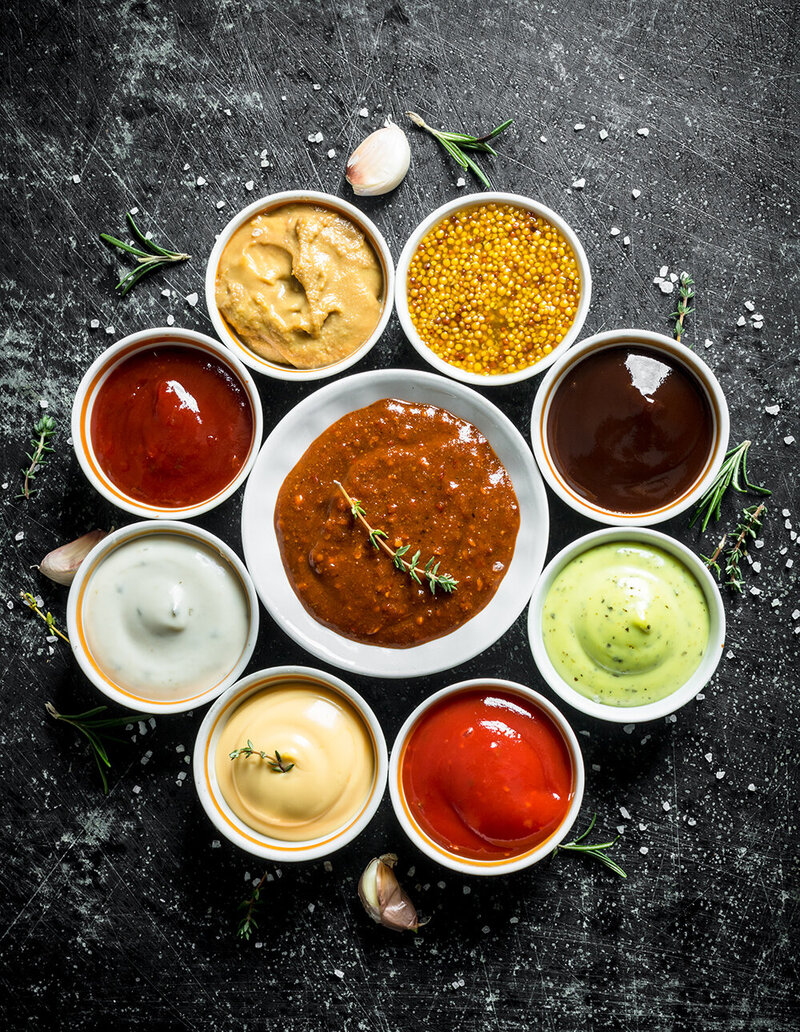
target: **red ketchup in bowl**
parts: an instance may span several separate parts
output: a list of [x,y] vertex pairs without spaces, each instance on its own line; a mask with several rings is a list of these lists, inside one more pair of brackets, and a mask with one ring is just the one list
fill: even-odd
[[177,346],[160,346],[127,357],[110,373],[97,392],[91,419],[91,439],[94,453],[105,474],[121,492],[141,503],[164,508],[179,508],[202,504],[226,488],[247,460],[253,437],[253,412],[244,386],[225,364],[203,350]]
[[568,813],[574,790],[573,770],[567,746],[559,729],[545,712],[524,696],[486,686],[449,695],[425,711],[410,732],[401,761],[401,783],[411,817],[428,837],[451,854],[478,860],[497,860],[519,856],[536,848],[556,831]]

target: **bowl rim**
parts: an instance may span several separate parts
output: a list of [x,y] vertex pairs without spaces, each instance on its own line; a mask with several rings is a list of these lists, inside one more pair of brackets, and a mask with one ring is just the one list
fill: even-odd
[[[67,626],[71,649],[82,671],[91,683],[111,700],[127,708],[157,715],[193,710],[216,698],[241,676],[252,656],[257,641],[260,619],[258,599],[252,579],[244,563],[228,544],[210,532],[193,524],[171,520],[149,521],[133,523],[113,531],[95,545],[82,562],[70,587],[67,603]],[[129,542],[153,534],[185,536],[199,541],[220,555],[230,566],[238,577],[246,596],[249,613],[249,625],[244,647],[236,662],[227,675],[215,685],[189,698],[175,701],[150,700],[134,694],[113,681],[93,658],[83,629],[82,608],[85,590],[95,570],[111,552]]]
[[[485,876],[496,876],[521,870],[531,866],[553,852],[568,834],[580,812],[585,786],[585,767],[579,741],[568,720],[553,703],[531,688],[518,682],[501,678],[477,677],[457,682],[440,689],[422,701],[408,716],[398,732],[392,747],[389,765],[389,786],[391,802],[397,819],[406,834],[415,846],[428,857],[444,867],[462,874]],[[484,861],[459,856],[448,851],[428,837],[412,818],[406,804],[401,779],[401,764],[409,738],[423,714],[443,698],[480,687],[496,688],[519,695],[542,710],[551,720],[562,735],[571,759],[573,771],[573,797],[562,823],[543,843],[522,855],[503,860]]]
[[[726,620],[723,602],[717,583],[701,559],[683,543],[664,533],[645,526],[617,526],[598,529],[571,542],[558,552],[546,566],[535,587],[528,611],[527,628],[528,641],[537,670],[556,695],[573,708],[589,716],[611,723],[636,724],[668,716],[689,703],[711,680],[721,659],[725,644]],[[662,699],[639,706],[617,706],[592,700],[574,690],[558,673],[548,655],[542,633],[542,610],[547,593],[556,577],[573,558],[599,545],[616,541],[636,541],[662,549],[681,561],[694,576],[702,590],[709,610],[709,640],[699,665],[683,685]]]
[[[488,626],[480,639],[464,631],[468,627],[475,632],[475,622],[495,604],[496,596],[471,619],[450,634],[462,633],[468,646],[453,660],[441,646],[451,635],[408,648],[398,649],[353,642],[316,621],[298,601],[292,615],[269,592],[256,552],[260,538],[250,534],[251,508],[258,503],[254,493],[261,490],[258,468],[266,459],[259,459],[255,478],[249,482],[242,504],[242,543],[245,559],[254,576],[257,591],[266,610],[284,632],[313,656],[348,673],[384,678],[422,677],[448,670],[475,657],[496,642],[522,613],[529,600],[532,583],[528,578],[501,621],[494,619],[491,637]],[[413,384],[420,389],[434,388],[463,401],[474,408],[471,416],[461,415],[479,426],[494,450],[504,450],[500,445],[507,438],[525,472],[525,488],[519,479],[514,484],[522,514],[536,509],[538,518],[535,539],[528,526],[530,545],[535,551],[528,570],[537,575],[543,568],[549,534],[549,513],[546,494],[527,443],[514,424],[495,404],[473,389],[429,371],[392,368],[352,374],[323,386],[298,403],[275,426],[264,442],[260,455],[267,456],[278,447],[287,427],[309,425],[306,416],[320,410],[329,397],[351,397],[362,384],[374,385],[375,398],[407,397],[393,388],[383,389],[382,382],[402,379],[404,385]],[[496,595],[502,590],[521,546],[518,536],[512,561]],[[499,428],[494,438],[486,431],[489,418]],[[361,401],[349,405],[345,412],[353,411],[371,402]],[[280,575],[293,593],[281,562]],[[455,400],[431,402],[445,408]],[[520,494],[529,500],[525,510]],[[316,433],[307,441],[306,448],[317,437]],[[269,495],[276,498],[280,487]],[[274,517],[274,506],[270,512],[270,522]],[[293,468],[296,458],[282,478]],[[520,534],[526,525],[521,521]],[[304,629],[296,620],[308,625]],[[326,426],[340,418],[336,416]]]
[[[521,382],[539,374],[553,364],[577,339],[583,327],[590,306],[592,290],[591,270],[586,252],[576,233],[561,215],[539,201],[524,195],[499,191],[467,194],[441,205],[425,218],[412,232],[402,250],[397,265],[395,284],[395,308],[404,333],[418,354],[439,373],[473,386],[489,387],[504,386]],[[453,212],[474,205],[491,203],[508,204],[530,210],[553,223],[570,244],[578,262],[581,279],[581,294],[575,318],[565,337],[554,347],[551,353],[530,366],[516,372],[493,375],[472,373],[446,362],[434,353],[417,332],[409,313],[406,291],[408,269],[411,259],[424,235],[435,225]]]
[[[265,195],[250,203],[233,216],[218,234],[206,266],[204,281],[206,307],[215,331],[223,345],[243,363],[258,373],[280,380],[303,382],[321,379],[340,374],[365,357],[383,335],[393,312],[394,302],[395,267],[387,242],[375,223],[363,212],[349,201],[322,191],[294,189]],[[216,303],[216,275],[223,250],[233,235],[243,224],[256,215],[293,202],[315,203],[335,210],[354,223],[361,229],[380,261],[384,288],[384,303],[380,318],[371,336],[348,356],[330,365],[307,369],[297,369],[262,358],[243,343],[233,329],[228,326]]]
[[[726,455],[729,441],[730,419],[726,397],[713,371],[703,360],[686,346],[661,333],[628,327],[595,333],[574,346],[553,365],[544,378],[535,397],[531,417],[531,443],[538,467],[548,485],[558,497],[574,510],[597,522],[612,526],[631,526],[644,527],[659,524],[685,511],[696,503],[717,475]],[[554,394],[570,368],[591,353],[626,344],[635,344],[666,353],[687,368],[703,389],[710,406],[714,423],[714,440],[704,470],[690,488],[668,505],[642,513],[621,513],[595,505],[578,495],[563,481],[552,458],[547,439],[547,419]]]
[[[82,377],[74,398],[71,413],[71,432],[73,448],[81,469],[95,490],[116,507],[139,517],[160,520],[190,519],[211,511],[235,493],[247,478],[257,459],[263,434],[263,412],[260,397],[254,379],[242,363],[216,340],[197,331],[175,326],[149,328],[124,336],[102,352],[92,363]],[[208,352],[228,367],[241,383],[249,401],[253,423],[251,444],[247,457],[234,478],[223,489],[201,503],[169,508],[141,502],[124,493],[104,472],[94,453],[91,437],[91,420],[97,393],[112,371],[131,356],[159,345],[170,347],[181,347]]]
[[[336,675],[315,668],[298,665],[284,665],[255,671],[232,685],[219,697],[205,715],[196,735],[192,765],[196,790],[202,807],[216,829],[241,849],[268,860],[292,862],[316,860],[335,852],[355,839],[373,818],[384,796],[388,767],[387,747],[382,727],[370,705],[355,689]],[[283,682],[298,680],[320,684],[346,699],[361,718],[372,739],[375,764],[373,783],[366,801],[357,815],[340,828],[321,839],[296,842],[273,839],[249,827],[234,814],[223,798],[216,777],[212,742],[220,736],[226,712],[234,710],[247,698],[266,687],[276,686]]]

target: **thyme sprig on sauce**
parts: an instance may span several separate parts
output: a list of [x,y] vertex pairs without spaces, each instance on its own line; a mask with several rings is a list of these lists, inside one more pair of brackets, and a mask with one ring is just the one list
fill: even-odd
[[287,773],[296,765],[284,759],[276,749],[272,756],[263,751],[255,749],[251,740],[248,739],[246,746],[232,751],[229,755],[232,761],[237,760],[240,756],[249,757],[253,755],[258,755],[261,759],[267,763],[270,769],[278,773]]
[[685,316],[694,312],[694,308],[689,307],[689,303],[694,296],[694,281],[685,271],[680,274],[678,286],[679,292],[679,299],[676,311],[671,314],[671,318],[675,319],[674,334],[676,341],[680,342],[684,329]]
[[262,904],[260,896],[262,886],[268,877],[266,871],[256,885],[250,897],[239,904],[238,911],[244,911],[237,928],[237,937],[249,940],[254,930],[259,926],[255,914]]
[[148,718],[147,714],[130,714],[119,717],[106,717],[100,716],[109,708],[103,705],[75,715],[65,715],[58,712],[49,700],[44,706],[50,716],[73,727],[88,740],[101,778],[104,794],[108,794],[109,788],[105,770],[111,767],[106,747],[106,742],[120,742],[124,740],[107,732],[109,728],[124,726]]
[[352,515],[361,523],[368,533],[370,541],[377,550],[382,550],[391,557],[396,568],[406,573],[419,585],[423,584],[422,577],[426,578],[431,592],[434,597],[438,586],[446,593],[456,592],[458,583],[449,573],[439,573],[440,562],[433,555],[423,567],[419,565],[421,554],[419,548],[408,561],[405,557],[412,546],[404,545],[394,549],[386,543],[387,533],[381,529],[374,528],[367,522],[365,510],[357,499],[352,498],[340,482],[335,480],[336,484],[350,507]]
[[36,491],[32,484],[40,468],[46,464],[46,455],[53,452],[54,448],[49,443],[56,426],[54,418],[48,415],[44,415],[35,423],[33,431],[34,435],[30,440],[31,451],[26,456],[30,465],[22,470],[24,477],[23,485],[17,497],[29,500]]
[[146,236],[137,226],[130,212],[126,212],[126,217],[133,235],[139,246],[134,246],[106,233],[100,233],[100,239],[104,242],[136,257],[137,266],[122,277],[115,287],[124,296],[145,276],[173,263],[189,260],[191,256],[185,253],[172,251],[162,247]]
[[420,115],[412,111],[407,111],[406,114],[413,123],[433,136],[450,156],[461,168],[474,174],[486,189],[493,189],[492,182],[468,152],[472,151],[483,152],[497,157],[497,152],[488,142],[498,136],[513,124],[513,118],[503,122],[490,132],[482,136],[475,136],[468,134],[436,129],[427,124]]
[[771,495],[771,490],[749,482],[747,467],[747,457],[752,441],[746,440],[729,450],[716,478],[700,500],[690,522],[691,527],[698,519],[702,519],[701,532],[705,531],[710,521],[719,519],[722,500],[729,486],[740,493],[750,492],[765,495]]
[[20,597],[24,604],[42,620],[46,624],[48,635],[60,637],[66,644],[70,644],[69,638],[56,626],[53,614],[49,611],[44,611],[40,606],[36,598],[32,593],[20,591]]
[[595,813],[585,831],[570,843],[562,843],[556,849],[578,852],[597,859],[608,867],[622,878],[627,878],[627,874],[615,860],[608,855],[606,851],[614,846],[620,836],[618,835],[606,842],[590,844],[583,841],[592,830],[596,822],[597,814]]

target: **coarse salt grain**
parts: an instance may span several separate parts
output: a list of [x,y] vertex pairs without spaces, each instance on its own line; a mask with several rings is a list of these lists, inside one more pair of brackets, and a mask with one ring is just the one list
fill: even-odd
[[614,237],[620,235],[621,230],[617,227],[611,227],[610,232],[610,236]]
[[631,237],[626,235],[623,239],[623,245],[625,246],[629,246],[631,242]]
[[632,196],[634,199],[638,199],[641,195],[641,190],[637,189],[633,189],[632,192]]
[[623,726],[624,733],[629,734],[633,732],[635,728],[635,724],[627,724]]
[[250,180],[245,183],[245,188],[248,192],[253,190],[254,188],[254,180]]
[[649,136],[649,128],[645,127],[637,129],[637,134],[641,136],[645,137]]
[[759,539],[754,542],[754,544],[755,548],[760,549],[764,547],[764,543],[763,539]]
[[753,595],[758,596],[762,594],[761,589],[757,587],[754,586],[750,588],[750,593]]
[[459,177],[456,182],[456,186],[460,188],[465,186],[466,185],[466,181],[463,177]]
[[796,620],[800,619],[800,609],[796,609],[792,612],[791,616],[792,620]]
[[737,322],[737,326],[743,326],[746,324],[746,320],[744,316],[743,315],[738,318]]
[[369,116],[369,112],[367,108],[365,107],[361,107],[358,112],[359,116],[363,118],[367,118]]
[[712,753],[709,752],[704,755],[705,760],[709,762],[709,764],[712,760]]
[[632,818],[629,812],[626,807],[621,806],[619,809],[621,815],[624,819],[629,820]]
[[784,443],[788,446],[792,445],[793,444],[795,440],[794,436],[790,435],[789,435],[785,437],[784,438]]
[[751,792],[755,792],[756,791],[756,787],[754,783],[750,783],[747,787],[747,790]]
[[725,772],[721,770],[719,770],[715,773],[715,776],[718,780],[722,780],[725,776]]
[[141,791],[141,786],[139,785],[134,785],[132,790],[134,794],[139,794]]
[[539,139],[540,139],[540,142],[545,143],[547,142],[547,137],[543,135],[541,135]]
[[780,404],[772,404],[774,405],[765,406],[764,412],[772,416],[777,416],[780,411]]
[[576,189],[584,189],[586,181],[585,178],[578,178],[572,182],[572,187]]
[[693,826],[695,826],[697,822],[696,823],[696,819],[690,817],[687,821],[688,825]]
[[196,186],[199,187],[206,185],[207,181],[204,177],[200,176],[196,178]]
[[188,295],[184,298],[189,306],[194,307],[197,305],[199,298],[197,292],[193,292]]
[[327,151],[327,156],[330,160],[336,156],[336,150],[332,148]]
[[345,977],[344,971],[340,969],[336,968],[333,972],[335,976],[341,979]]
[[576,123],[574,126],[574,130],[577,131],[581,131],[585,129],[586,127],[584,123]]
[[667,276],[670,268],[666,265],[662,265],[659,270],[659,275],[662,279]]
[[170,288],[166,288],[161,291],[161,296],[167,298],[171,297],[171,292]]
[[112,325],[110,325],[105,328],[105,333],[108,335],[113,335],[115,332],[115,327]]
[[785,568],[790,569],[793,567],[793,560],[790,558],[791,559],[787,559],[785,564]]
[[760,562],[756,561],[752,563],[752,568],[755,573],[760,573],[762,568],[762,564]]
[[73,174],[71,177],[71,181],[75,184],[79,184],[81,181],[81,177],[77,174]]
[[782,601],[780,599],[774,598],[773,598],[771,602],[771,606],[774,608],[778,607],[782,605]]
[[95,318],[90,321],[90,328],[95,329],[99,328],[100,324],[100,320]]
[[315,91],[318,91],[322,89],[321,84],[317,83],[313,83],[311,88]]
[[216,207],[219,211],[221,209],[225,206],[226,202],[223,200],[218,200],[216,203]]
[[649,848],[646,846],[641,846],[639,850],[641,854],[645,855],[649,852]]
[[608,131],[602,128],[599,132],[599,139],[604,140],[608,138]]
[[166,320],[167,324],[170,326],[174,325],[175,320],[173,315],[172,314],[168,314]]
[[710,348],[712,346],[713,342],[711,339],[707,338],[704,341],[704,345],[706,348]]
[[16,541],[20,541],[24,539],[24,531],[20,531],[16,533],[15,538]]
[[659,282],[659,287],[662,293],[667,294],[671,294],[674,290],[674,285],[671,281],[666,280]]
[[755,308],[754,302],[750,300],[744,301],[744,306],[748,311],[753,312]]

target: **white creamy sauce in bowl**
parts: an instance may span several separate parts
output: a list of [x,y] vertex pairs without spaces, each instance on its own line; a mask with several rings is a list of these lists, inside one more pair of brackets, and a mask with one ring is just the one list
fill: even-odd
[[95,663],[121,688],[146,700],[176,702],[202,693],[224,680],[239,661],[248,639],[250,616],[247,595],[236,570],[220,555],[195,538],[177,534],[152,534],[128,541],[113,550],[98,564],[87,584],[82,609],[86,640]]

